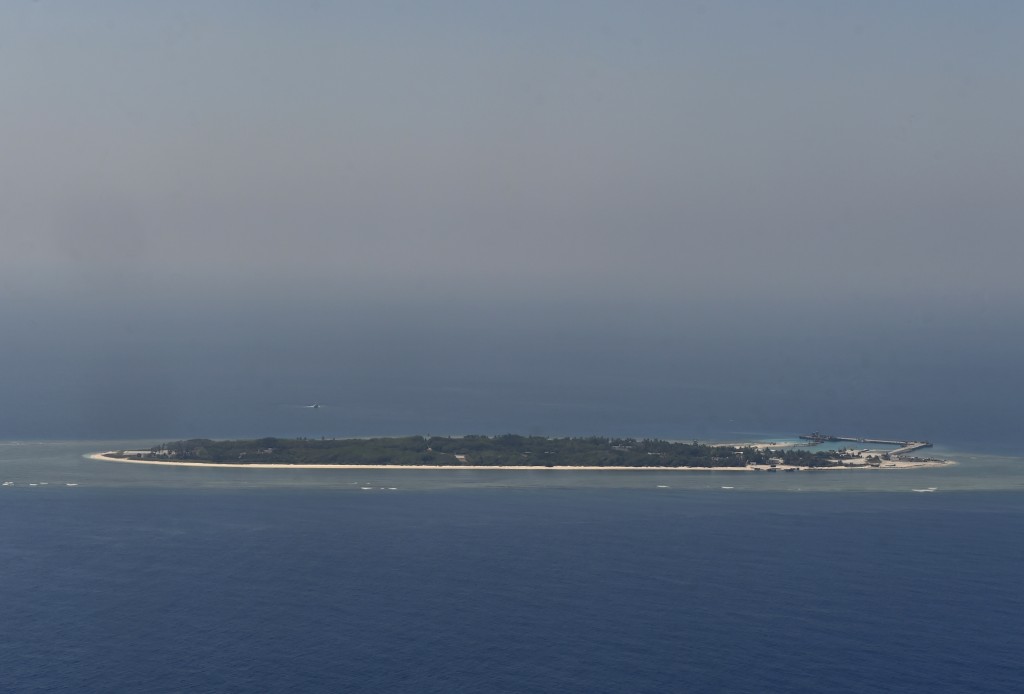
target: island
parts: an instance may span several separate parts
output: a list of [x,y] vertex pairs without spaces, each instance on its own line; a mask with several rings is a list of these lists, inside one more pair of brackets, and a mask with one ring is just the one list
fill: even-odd
[[[377,437],[373,438],[266,438],[243,440],[190,439],[162,444],[149,449],[110,451],[92,455],[95,459],[169,465],[269,468],[417,468],[421,469],[706,470],[789,472],[804,470],[905,468],[945,465],[952,461],[906,455],[911,451],[932,445],[926,442],[885,441],[860,438],[807,436],[811,443],[708,443],[591,436],[555,438],[509,434],[499,435]],[[824,439],[902,445],[896,450],[849,448],[838,450],[807,450]]]

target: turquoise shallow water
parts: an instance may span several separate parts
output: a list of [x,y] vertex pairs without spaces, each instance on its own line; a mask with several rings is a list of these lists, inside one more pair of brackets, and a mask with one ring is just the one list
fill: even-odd
[[10,482],[9,487],[34,485],[62,487],[70,491],[91,487],[216,488],[289,487],[334,488],[367,492],[393,487],[403,490],[463,488],[654,488],[704,490],[720,492],[769,491],[879,491],[906,492],[935,486],[939,491],[1024,490],[1024,458],[958,451],[937,444],[927,454],[956,460],[959,464],[947,467],[904,470],[846,470],[779,473],[665,471],[513,471],[491,470],[275,470],[169,467],[95,461],[84,457],[90,452],[152,445],[155,441],[122,440],[118,441],[0,442],[0,482]]

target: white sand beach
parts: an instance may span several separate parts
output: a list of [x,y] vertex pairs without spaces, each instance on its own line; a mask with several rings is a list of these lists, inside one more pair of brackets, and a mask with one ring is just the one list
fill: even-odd
[[647,466],[485,466],[463,465],[347,465],[254,463],[250,464],[198,462],[124,458],[116,457],[116,450],[103,453],[88,454],[89,459],[122,463],[182,467],[201,467],[263,469],[358,469],[371,470],[390,469],[413,470],[466,470],[575,471],[661,471],[750,472],[771,470],[790,471],[868,470],[938,467],[954,464],[954,461],[885,461],[881,467],[870,467],[866,456],[846,461],[859,466],[842,466],[817,468],[780,465],[774,468],[767,466],[723,467],[669,467]]

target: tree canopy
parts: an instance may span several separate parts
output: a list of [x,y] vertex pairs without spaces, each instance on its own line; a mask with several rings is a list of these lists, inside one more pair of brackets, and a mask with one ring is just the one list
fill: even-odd
[[431,437],[418,436],[346,439],[289,439],[269,437],[252,440],[227,440],[193,439],[169,443],[152,449],[171,459],[217,463],[251,464],[256,463],[346,465],[532,466],[537,467],[567,466],[626,467],[742,467],[752,464],[767,465],[775,457],[785,465],[820,467],[836,465],[830,454],[792,449],[769,452],[750,446],[737,447],[647,439],[592,437],[553,438],[506,434],[497,436]]

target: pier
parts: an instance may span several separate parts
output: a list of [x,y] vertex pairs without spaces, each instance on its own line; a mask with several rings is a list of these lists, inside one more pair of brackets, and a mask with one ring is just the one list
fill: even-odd
[[800,435],[799,438],[817,443],[830,442],[848,442],[874,444],[891,445],[899,446],[896,450],[889,451],[888,455],[893,455],[897,456],[909,453],[913,451],[933,446],[930,442],[924,441],[904,441],[877,439],[858,437],[845,437],[816,432],[806,435]]

